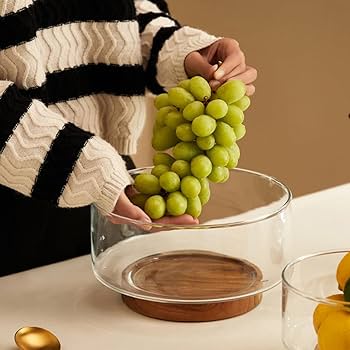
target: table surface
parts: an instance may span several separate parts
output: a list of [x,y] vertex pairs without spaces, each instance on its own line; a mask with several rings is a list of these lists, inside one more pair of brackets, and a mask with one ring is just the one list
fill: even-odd
[[[145,317],[131,311],[123,304],[119,295],[97,282],[92,272],[89,255],[67,261],[0,278],[0,350],[15,350],[13,338],[15,331],[21,327],[30,325],[48,328],[58,336],[62,345],[62,350],[95,350],[100,348],[104,350],[116,349],[131,350],[163,349],[172,350],[214,350],[238,349],[251,350],[282,350],[281,333],[281,285],[264,294],[262,303],[255,309],[244,315],[226,320],[202,323],[179,323],[162,321]],[[350,183],[294,199],[292,206],[293,224],[294,254],[298,256],[322,250],[350,248]]]

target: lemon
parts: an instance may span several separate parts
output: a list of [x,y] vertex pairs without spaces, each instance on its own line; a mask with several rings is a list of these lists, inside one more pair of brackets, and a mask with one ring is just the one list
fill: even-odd
[[[332,312],[339,310],[339,308],[335,305],[319,304],[315,309],[313,315],[313,322],[314,328],[316,332],[317,333],[324,319]],[[334,295],[328,296],[327,299],[342,301],[344,301],[344,297],[343,294],[336,294]]]
[[318,345],[320,350],[350,350],[350,312],[343,310],[338,310],[328,314],[328,315],[323,321],[318,331]]
[[345,286],[345,285],[350,278],[350,253],[349,251],[342,259],[338,265],[336,275],[337,281],[339,285],[339,289],[343,291]]

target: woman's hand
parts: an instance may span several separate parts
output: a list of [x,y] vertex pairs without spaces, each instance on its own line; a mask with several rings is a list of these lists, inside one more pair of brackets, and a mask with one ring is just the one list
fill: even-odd
[[[132,196],[134,190],[132,186],[128,186],[125,191],[121,193],[113,211],[117,215],[128,218],[133,220],[142,222],[144,224],[139,226],[143,229],[149,231],[151,230],[152,226],[146,224],[152,222],[152,220],[144,211],[135,205],[131,202],[128,196]],[[184,225],[191,225],[200,223],[198,220],[187,214],[175,217],[169,216],[161,217],[163,218],[153,221],[155,223],[163,224]],[[113,215],[109,215],[109,220],[115,224],[128,223],[128,221]]]
[[212,89],[216,90],[220,85],[229,80],[238,79],[245,83],[247,89],[246,93],[248,96],[254,94],[255,90],[255,86],[253,84],[257,77],[257,72],[255,68],[246,65],[245,56],[236,40],[228,38],[223,38],[218,40],[209,46],[198,51],[195,51],[188,54],[185,60],[185,70],[189,77],[200,75],[207,79]]
[[[115,206],[113,213],[118,215],[124,217],[137,221],[145,223],[151,223],[152,221],[148,215],[140,208],[132,203],[128,197],[125,192],[122,192],[119,197]],[[114,223],[126,223],[127,221],[122,219],[115,216],[110,216],[110,220]]]

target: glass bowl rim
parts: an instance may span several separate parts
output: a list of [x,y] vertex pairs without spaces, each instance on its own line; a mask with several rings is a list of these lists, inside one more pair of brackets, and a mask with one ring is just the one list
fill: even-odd
[[[263,221],[273,217],[277,215],[285,209],[291,202],[293,197],[291,191],[288,186],[279,180],[272,176],[259,172],[247,169],[239,168],[235,168],[230,170],[253,175],[264,178],[265,179],[271,181],[276,185],[283,189],[284,192],[287,196],[285,202],[272,212],[252,219],[236,221],[228,223],[216,224],[193,224],[185,225],[171,224],[151,222],[136,220],[113,213],[106,214],[112,218],[117,218],[123,221],[123,223],[129,224],[133,224],[139,226],[144,226],[148,228],[183,229],[208,229],[223,228],[240,226],[254,223]],[[131,176],[143,171],[147,170],[152,169],[152,165],[147,167],[141,167],[129,170],[129,173]]]
[[345,253],[345,254],[350,252],[350,248],[348,249],[340,249],[326,250],[304,255],[301,256],[291,261],[283,268],[282,273],[282,285],[293,291],[295,293],[306,299],[319,303],[334,306],[341,306],[348,307],[350,306],[350,302],[336,300],[315,296],[300,289],[294,286],[287,280],[286,275],[287,271],[292,268],[297,264],[303,261],[316,257],[335,254]]

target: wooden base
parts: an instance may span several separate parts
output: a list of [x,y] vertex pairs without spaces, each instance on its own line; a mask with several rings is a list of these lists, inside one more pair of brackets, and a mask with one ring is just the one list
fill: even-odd
[[[123,295],[122,299],[129,308],[143,315],[163,320],[188,322],[211,321],[231,318],[248,312],[257,306],[261,301],[263,295],[259,294],[230,301],[220,302],[208,302],[198,303],[198,300],[212,300],[242,295],[256,290],[261,286],[262,274],[259,268],[247,261],[212,252],[195,250],[169,252],[154,256],[148,257],[133,264],[125,270],[125,274],[132,283],[135,291],[143,290],[148,296],[171,299],[175,301],[170,303],[150,301]],[[187,303],[175,302],[181,299]],[[196,299],[196,303],[190,301]]]
[[186,322],[200,322],[221,320],[234,317],[248,312],[257,306],[261,300],[261,293],[252,297],[243,298],[236,301],[204,304],[179,304],[161,303],[148,301],[134,298],[123,295],[122,297],[124,302],[129,308],[138,313],[150,317],[169,321]]

